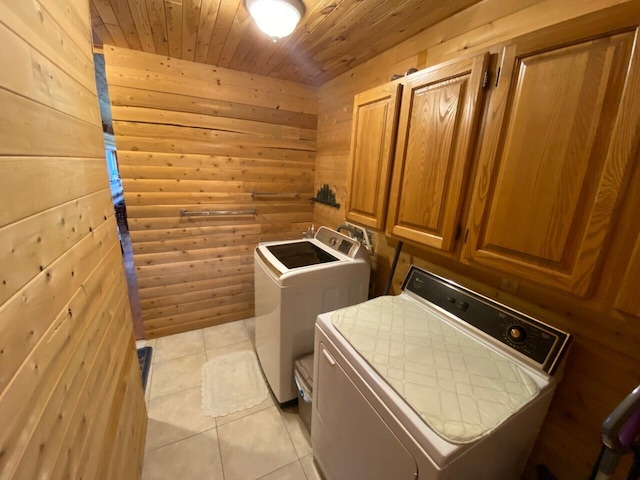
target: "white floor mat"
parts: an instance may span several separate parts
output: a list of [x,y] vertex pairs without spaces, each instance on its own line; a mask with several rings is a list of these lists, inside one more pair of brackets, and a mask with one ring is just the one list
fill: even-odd
[[268,391],[261,373],[257,358],[253,351],[245,350],[216,357],[204,364],[202,370],[202,408],[205,415],[214,417],[223,416],[261,404],[268,396]]

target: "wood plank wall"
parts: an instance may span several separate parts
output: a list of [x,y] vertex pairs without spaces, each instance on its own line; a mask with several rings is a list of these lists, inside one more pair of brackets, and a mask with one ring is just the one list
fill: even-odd
[[[309,200],[313,195],[316,131],[317,93],[315,88],[235,71],[114,47],[105,47],[105,56],[119,162],[124,188],[145,331],[149,337],[167,335],[253,316],[253,250],[259,241],[298,238],[312,221],[313,206]],[[194,217],[180,217],[181,209],[192,211],[244,211],[256,208],[256,215]],[[252,192],[279,194],[253,197]]]
[[60,478],[140,478],[146,418],[140,375],[136,357],[126,286],[105,161],[93,66],[89,8],[87,0],[37,0],[0,2],[0,199],[0,436],[0,479]]
[[[640,382],[640,359],[638,318],[622,314],[613,308],[621,275],[615,273],[626,271],[623,259],[632,257],[633,247],[639,234],[637,212],[632,206],[640,204],[640,173],[637,168],[628,190],[627,207],[619,220],[619,229],[610,246],[611,252],[629,252],[606,262],[601,275],[605,280],[593,297],[586,301],[531,285],[520,285],[517,295],[510,295],[500,289],[501,278],[433,255],[420,249],[405,246],[393,282],[395,293],[410,264],[415,263],[550,322],[575,334],[575,342],[568,360],[567,369],[529,463],[526,477],[535,478],[534,466],[544,464],[560,479],[587,478],[600,448],[599,427],[604,418],[625,395]],[[318,135],[315,188],[327,183],[337,192],[337,202],[345,205],[353,96],[357,93],[387,83],[393,73],[402,73],[412,67],[423,68],[452,58],[465,52],[479,51],[501,41],[623,2],[612,0],[585,2],[578,0],[486,0],[431,28],[360,66],[323,85],[319,90]],[[381,293],[385,284],[396,243],[377,234],[376,270],[374,274],[377,292]],[[314,214],[315,224],[334,226],[344,221],[344,210],[317,205]]]

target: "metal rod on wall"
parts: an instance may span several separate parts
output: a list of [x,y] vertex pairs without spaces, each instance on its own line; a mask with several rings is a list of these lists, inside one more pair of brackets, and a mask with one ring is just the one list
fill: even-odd
[[193,212],[182,209],[178,212],[180,212],[180,216],[222,216],[245,215],[256,215],[257,212],[256,209],[240,210],[227,210],[207,211]]
[[290,197],[298,197],[301,195],[297,192],[292,193],[286,192],[251,192],[252,197],[265,196]]

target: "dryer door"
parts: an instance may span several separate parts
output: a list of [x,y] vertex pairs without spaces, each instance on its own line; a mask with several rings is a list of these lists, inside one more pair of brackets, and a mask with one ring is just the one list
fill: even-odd
[[317,376],[314,380],[314,408],[318,411],[312,427],[312,434],[314,446],[314,455],[328,480],[356,479],[379,480],[414,480],[417,476],[417,466],[415,460],[350,379],[340,365],[329,352],[321,341],[315,355],[318,365]]

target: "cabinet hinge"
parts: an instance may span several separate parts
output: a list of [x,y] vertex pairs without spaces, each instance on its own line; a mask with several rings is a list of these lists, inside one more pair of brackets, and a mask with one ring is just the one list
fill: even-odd
[[469,231],[468,227],[465,232],[464,239],[463,243],[466,243],[468,238]]
[[483,77],[482,86],[482,90],[486,90],[489,84],[490,78],[490,74],[489,70],[486,70],[484,73]]
[[499,66],[497,70],[496,77],[495,86],[497,87],[498,85],[501,72],[501,68]]

